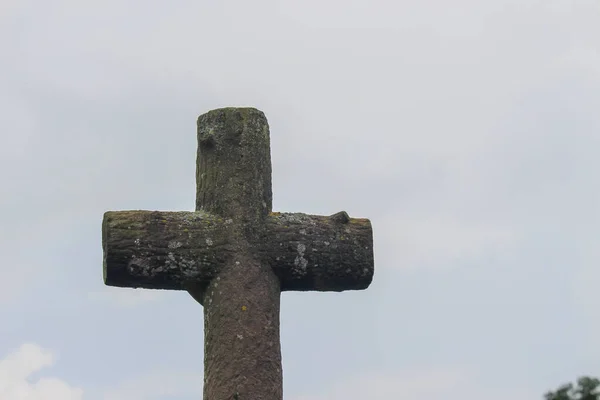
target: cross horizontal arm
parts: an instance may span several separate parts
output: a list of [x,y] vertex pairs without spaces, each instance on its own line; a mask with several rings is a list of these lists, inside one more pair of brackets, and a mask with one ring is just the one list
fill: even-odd
[[[105,213],[103,224],[104,282],[110,286],[160,289],[185,290],[188,285],[208,283],[218,274],[223,265],[235,256],[232,234],[233,221],[202,212],[119,211]],[[258,260],[271,266],[281,282],[281,291],[337,291],[366,289],[371,283],[374,271],[372,229],[369,219],[350,218],[343,212],[332,216],[317,216],[298,213],[271,213],[265,220],[265,226],[255,243],[249,243]]]
[[102,226],[102,240],[104,253],[103,270],[105,284],[110,286],[139,288],[183,290],[187,282],[209,282],[217,273],[231,252],[228,239],[229,221],[217,216],[202,212],[117,211],[105,213]]
[[344,211],[332,216],[320,216],[297,213],[272,213],[266,220],[265,238],[261,247],[261,259],[271,265],[276,275],[280,278],[282,291],[333,291],[358,290],[367,288],[372,281],[374,269],[372,229],[369,219],[350,218]]

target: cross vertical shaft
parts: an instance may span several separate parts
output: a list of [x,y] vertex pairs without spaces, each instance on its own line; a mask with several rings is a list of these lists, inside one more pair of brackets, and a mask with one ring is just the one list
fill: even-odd
[[236,249],[207,288],[189,289],[193,297],[200,298],[204,306],[205,330],[205,368],[204,399],[217,399],[226,394],[244,393],[244,397],[250,399],[282,399],[282,373],[279,334],[280,282],[270,266],[261,262],[249,242],[259,237],[264,225],[263,221],[270,212],[272,206],[270,148],[268,123],[263,113],[255,109],[213,110],[200,116],[198,120],[197,191],[196,210],[221,216],[232,225],[236,238],[233,242]]

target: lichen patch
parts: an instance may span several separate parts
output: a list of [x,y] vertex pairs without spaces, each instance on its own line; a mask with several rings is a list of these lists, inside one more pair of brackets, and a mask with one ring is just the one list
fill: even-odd
[[298,254],[295,259],[294,262],[295,268],[296,266],[295,272],[300,275],[305,275],[306,273],[306,269],[308,264],[308,260],[304,257],[304,254],[306,250],[306,246],[302,243],[298,243],[297,250]]
[[172,240],[168,244],[168,248],[171,249],[176,249],[182,246],[183,244],[181,242]]

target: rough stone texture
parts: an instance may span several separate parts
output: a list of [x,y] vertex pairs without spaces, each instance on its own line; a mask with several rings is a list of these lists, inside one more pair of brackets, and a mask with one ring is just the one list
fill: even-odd
[[[119,211],[106,213],[103,221],[104,265],[104,280],[110,286],[157,289],[186,290],[190,284],[200,286],[211,281],[225,262],[235,256],[236,233],[234,229],[233,219],[226,219],[202,212]],[[298,213],[272,213],[265,218],[262,234],[250,242],[252,252],[262,264],[270,265],[281,282],[281,290],[314,291],[335,291],[364,289],[370,284],[373,274],[372,231],[368,220],[351,218],[339,220],[334,217],[315,216]]]
[[219,268],[230,255],[231,249],[228,243],[228,231],[233,224],[226,224],[224,219],[202,212],[117,211],[105,213],[102,228],[104,256],[103,270],[105,284],[113,286],[158,289],[184,290],[187,282],[208,282],[215,276]]
[[268,215],[272,208],[270,143],[268,122],[262,112],[252,108],[235,109],[235,108],[213,110],[200,116],[197,123],[198,131],[197,172],[196,211],[204,210],[215,214],[234,219],[239,223],[251,223],[245,226],[252,230],[245,232],[251,236],[260,225],[259,220]]
[[204,400],[279,400],[283,399],[281,356],[279,333],[280,292],[287,290],[337,291],[363,289],[369,286],[374,272],[371,223],[366,219],[352,219],[344,211],[328,217],[293,213],[272,213],[270,144],[268,123],[263,113],[253,108],[225,108],[211,111],[198,117],[197,192],[196,212],[123,211],[106,213],[103,220],[104,282],[112,286],[186,290],[204,306],[205,330],[205,367]]

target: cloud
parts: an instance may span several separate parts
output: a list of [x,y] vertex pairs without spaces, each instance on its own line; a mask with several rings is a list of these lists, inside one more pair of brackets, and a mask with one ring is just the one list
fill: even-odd
[[133,378],[113,389],[106,392],[102,400],[151,400],[169,398],[175,398],[192,396],[195,398],[201,398],[203,390],[203,377],[202,373],[178,371],[169,370],[157,372]]
[[499,400],[509,398],[513,400],[530,400],[539,396],[526,389],[506,387],[499,389],[479,383],[478,377],[472,370],[456,367],[431,368],[367,374],[353,377],[345,381],[336,383],[324,391],[317,394],[306,394],[292,397],[291,400],[356,400],[369,399],[374,400],[407,399],[432,400],[453,399],[476,400],[480,399]]
[[582,45],[574,48],[565,55],[561,64],[564,68],[568,69],[570,68],[584,75],[597,83],[600,83],[600,46],[595,47]]
[[574,271],[571,289],[572,289],[576,315],[580,316],[583,322],[582,331],[586,333],[586,337],[591,345],[586,348],[586,352],[597,359],[600,354],[600,348],[597,344],[597,339],[600,335],[600,319],[598,316],[598,309],[600,309],[600,271],[598,267],[600,263],[600,249],[594,241],[595,236],[590,234],[590,239],[584,238],[576,245],[577,253],[573,255],[573,263],[579,266]]
[[520,242],[519,234],[512,226],[492,221],[475,221],[469,218],[461,219],[452,215],[447,213],[424,215],[404,213],[398,213],[382,219],[381,223],[377,224],[378,244],[381,258],[394,261],[389,266],[399,268],[413,267],[426,268],[442,268],[476,260],[482,256],[509,252]]
[[83,400],[83,391],[57,378],[43,377],[31,382],[31,375],[55,363],[56,357],[52,352],[43,349],[37,345],[29,343],[23,345],[0,361],[0,400]]
[[88,293],[88,299],[94,302],[100,302],[109,305],[123,307],[134,307],[154,302],[160,299],[163,293],[159,290],[132,289],[130,288],[106,287],[101,290]]
[[[45,368],[52,367],[57,359],[56,354],[35,344],[26,343],[0,361],[0,400],[84,400],[83,389],[71,385],[65,381],[54,377],[42,377],[32,381],[32,376],[37,374]],[[158,371],[129,379],[111,389],[99,388],[95,392],[85,396],[85,399],[104,400],[146,400],[170,398],[177,396],[202,396],[203,378],[202,373],[168,370],[170,371]]]
[[[515,400],[528,400],[539,397],[540,393],[535,393],[529,389],[497,383],[483,384],[481,378],[472,368],[454,367],[433,367],[390,371],[381,371],[353,376],[346,380],[336,382],[328,387],[319,387],[312,390],[304,390],[303,394],[288,397],[292,400],[358,400],[421,399],[425,400],[452,399],[478,400],[483,398],[491,400],[500,400],[508,398]],[[132,379],[105,393],[102,400],[150,400],[168,398],[186,398],[194,396],[202,396],[203,378],[201,373],[177,371],[159,371]]]

